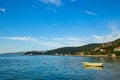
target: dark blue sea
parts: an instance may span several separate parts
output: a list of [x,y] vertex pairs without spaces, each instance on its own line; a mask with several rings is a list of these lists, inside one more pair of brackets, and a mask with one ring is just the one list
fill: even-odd
[[[21,54],[0,54],[0,80],[120,80],[120,58],[113,58],[95,57],[84,57],[66,56],[49,56],[45,55],[37,56],[29,56]],[[104,67],[84,67],[82,63],[83,61],[96,62],[103,62]]]

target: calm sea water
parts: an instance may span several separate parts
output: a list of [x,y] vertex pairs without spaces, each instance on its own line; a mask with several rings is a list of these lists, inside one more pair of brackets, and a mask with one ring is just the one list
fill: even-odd
[[[29,56],[13,54],[3,54],[5,55],[0,55],[0,80],[120,80],[120,58],[112,58],[94,57],[82,57],[64,56]],[[90,67],[85,68],[82,63],[83,61],[98,62],[103,62],[104,66],[103,68],[99,67],[98,68]]]

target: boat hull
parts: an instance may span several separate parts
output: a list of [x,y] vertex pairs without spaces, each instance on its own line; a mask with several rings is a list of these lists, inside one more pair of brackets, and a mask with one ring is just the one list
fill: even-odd
[[97,67],[103,67],[103,63],[97,63],[87,62],[83,62],[84,66]]
[[104,68],[102,67],[98,67],[88,66],[84,66],[84,69],[89,69],[98,70],[102,70]]

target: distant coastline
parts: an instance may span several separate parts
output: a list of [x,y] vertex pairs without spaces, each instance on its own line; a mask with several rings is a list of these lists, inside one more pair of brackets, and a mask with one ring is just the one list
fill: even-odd
[[45,51],[30,51],[25,53],[25,55],[53,55],[60,56],[58,55],[63,56],[61,55],[68,56],[89,56],[93,57],[91,56],[100,57],[98,56],[103,57],[119,57],[120,55],[120,38],[111,42],[101,43],[97,43],[85,45],[77,47],[64,47],[56,49]]
[[[43,51],[33,51],[19,52],[14,52],[14,53],[15,54],[30,55],[48,55],[63,56],[86,56],[90,57],[88,56],[93,57],[119,57],[120,55],[120,39],[118,39],[116,40],[111,42],[101,43],[102,44],[98,43],[90,44],[77,47],[64,47],[56,49]],[[5,53],[6,54],[13,54],[13,53]]]

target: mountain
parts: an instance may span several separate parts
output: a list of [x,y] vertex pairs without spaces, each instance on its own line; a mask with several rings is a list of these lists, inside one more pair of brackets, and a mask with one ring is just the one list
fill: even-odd
[[40,51],[28,51],[30,52],[26,52],[25,55],[42,55],[46,52],[42,51],[44,52]]
[[113,54],[120,55],[120,39],[116,39],[118,40],[115,40],[111,42],[102,43],[102,44],[94,49],[93,52],[97,54]]
[[37,51],[39,52],[34,51],[25,53],[26,55],[30,54],[37,55],[42,55],[40,54],[45,55],[93,55],[91,54],[98,55],[102,55],[100,54],[104,55],[113,54],[113,53],[119,55],[120,55],[120,51],[119,53],[120,49],[120,39],[118,39],[116,40],[111,42],[101,43],[97,43],[85,45],[77,47],[64,47],[52,50],[49,50],[45,52],[41,52]]
[[6,57],[16,56],[20,56],[24,55],[25,52],[11,52],[9,53],[0,53],[0,56],[6,56],[4,57],[8,56]]
[[79,52],[89,51],[94,49],[96,47],[101,45],[99,44],[89,44],[87,45],[86,45],[78,47],[64,47],[52,50],[46,52],[45,54],[49,54],[53,55],[58,54],[58,55],[63,54],[61,55],[69,54],[73,55]]

